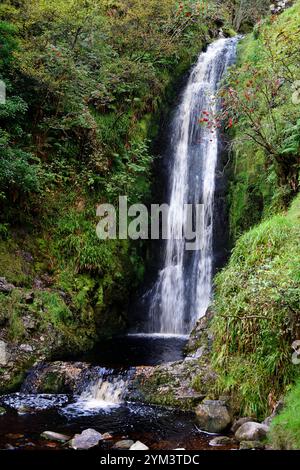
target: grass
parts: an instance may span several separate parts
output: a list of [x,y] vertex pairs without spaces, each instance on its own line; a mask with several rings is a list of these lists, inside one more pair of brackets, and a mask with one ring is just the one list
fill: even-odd
[[214,307],[216,312],[212,326],[215,338],[213,360],[219,375],[216,391],[231,394],[234,407],[239,414],[255,414],[259,417],[265,417],[271,410],[271,406],[284,392],[297,375],[298,369],[291,361],[291,343],[299,337],[300,293],[300,226],[299,222],[300,212],[300,197],[298,197],[286,214],[274,216],[255,227],[240,238],[234,250],[228,266],[216,277],[216,293]]
[[285,450],[300,450],[300,415],[299,411],[300,403],[300,379],[297,382],[285,399],[285,406],[283,411],[277,416],[276,416],[272,422],[271,429],[269,436],[269,442],[274,449]]

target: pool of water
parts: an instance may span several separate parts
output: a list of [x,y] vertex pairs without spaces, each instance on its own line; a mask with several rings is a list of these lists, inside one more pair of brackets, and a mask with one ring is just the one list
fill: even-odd
[[[134,440],[140,440],[153,450],[183,448],[187,450],[215,450],[208,445],[212,437],[199,431],[193,414],[164,408],[134,404],[125,404],[92,410],[88,413],[82,414],[72,411],[72,397],[68,405],[63,396],[60,403],[49,409],[42,409],[19,414],[16,410],[10,409],[5,416],[0,416],[0,449],[10,448],[34,450],[47,449],[61,449],[62,445],[46,441],[39,436],[45,429],[63,433],[71,436],[88,428],[92,428],[102,433],[108,432],[112,434],[113,439],[100,445],[103,450],[109,449],[117,441],[123,438],[128,438]],[[35,401],[39,402],[38,395]],[[19,396],[18,407],[21,401]]]
[[110,340],[101,342],[101,344],[97,345],[90,351],[76,359],[84,362],[88,362],[94,365],[100,365],[104,367],[119,368],[126,368],[138,366],[152,366],[183,359],[183,351],[188,339],[186,336],[132,334],[124,336],[116,337]]

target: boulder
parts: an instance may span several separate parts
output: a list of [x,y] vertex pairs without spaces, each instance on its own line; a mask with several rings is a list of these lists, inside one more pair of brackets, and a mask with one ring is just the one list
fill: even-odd
[[93,429],[86,429],[80,434],[76,434],[70,443],[71,448],[75,449],[76,450],[86,450],[96,446],[100,443],[99,442],[103,440],[103,438],[101,434]]
[[71,437],[66,435],[50,431],[46,431],[41,434],[41,437],[48,440],[61,442],[63,443],[68,442],[71,438]]
[[264,444],[258,441],[241,441],[240,444],[239,450],[264,450],[265,447]]
[[255,422],[255,419],[254,419],[250,417],[242,417],[244,418],[240,418],[236,420],[235,420],[231,428],[231,431],[235,434],[238,429],[244,424],[248,422]]
[[120,440],[122,441],[118,441],[114,444],[113,449],[123,450],[127,450],[129,449],[134,445],[134,441],[132,440]]
[[196,408],[196,412],[198,424],[201,430],[212,433],[219,433],[225,430],[229,426],[231,422],[231,418],[228,410],[223,401],[215,400],[206,400]]
[[231,438],[226,436],[218,436],[210,441],[209,444],[209,445],[213,447],[224,446],[230,445],[235,443],[234,439]]
[[263,440],[266,436],[268,431],[269,431],[269,427],[263,424],[258,423],[254,422],[248,422],[239,427],[235,434],[235,438],[239,441],[259,441]]
[[149,449],[146,445],[139,441],[136,441],[130,448],[129,450],[149,450]]

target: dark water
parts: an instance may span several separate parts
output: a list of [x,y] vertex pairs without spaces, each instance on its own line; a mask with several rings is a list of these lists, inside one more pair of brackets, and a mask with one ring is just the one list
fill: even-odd
[[140,366],[148,366],[157,365],[169,362],[182,360],[184,356],[183,351],[187,341],[187,337],[183,336],[172,336],[168,337],[164,336],[146,335],[129,335],[121,337],[117,337],[98,345],[90,352],[80,357],[83,362],[88,362],[94,365],[100,365],[104,367],[119,368],[126,368]]
[[64,408],[53,409],[19,415],[14,411],[9,411],[7,415],[0,417],[0,448],[4,449],[9,445],[21,449],[40,449],[45,448],[49,445],[54,449],[62,448],[61,444],[50,443],[40,438],[40,434],[46,430],[52,430],[64,433],[71,436],[88,428],[92,428],[100,432],[109,432],[114,436],[112,440],[102,444],[103,451],[109,448],[118,440],[125,437],[134,440],[139,440],[146,444],[150,449],[167,449],[184,448],[188,450],[206,449],[213,450],[209,445],[210,436],[205,435],[197,430],[193,414],[155,407],[132,404],[124,404],[114,408],[103,409],[85,416],[76,415],[70,416],[64,414]]

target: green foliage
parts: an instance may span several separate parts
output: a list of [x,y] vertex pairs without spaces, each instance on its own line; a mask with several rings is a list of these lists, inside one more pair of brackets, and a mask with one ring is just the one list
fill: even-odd
[[257,223],[262,218],[276,213],[287,205],[299,190],[299,107],[293,99],[294,86],[299,78],[299,57],[298,53],[299,33],[300,3],[296,2],[294,6],[278,17],[270,17],[258,23],[253,34],[248,35],[240,42],[237,66],[232,68],[222,94],[227,108],[223,117],[231,135],[232,172],[230,186],[230,226],[233,241],[246,230]]
[[300,227],[299,197],[293,205],[288,214],[274,216],[252,229],[239,239],[234,250],[228,266],[216,277],[216,293],[215,306],[216,314],[213,320],[213,327],[215,338],[214,347],[214,363],[220,375],[217,387],[224,392],[230,392],[236,408],[240,413],[255,414],[260,418],[268,413],[270,404],[280,397],[297,372],[297,368],[291,362],[291,345],[299,335],[300,295],[300,251],[299,247]]
[[283,411],[272,420],[271,429],[269,435],[269,441],[273,449],[284,450],[299,450],[300,446],[300,417],[299,413],[300,399],[300,382],[298,379],[295,385],[285,398]]

